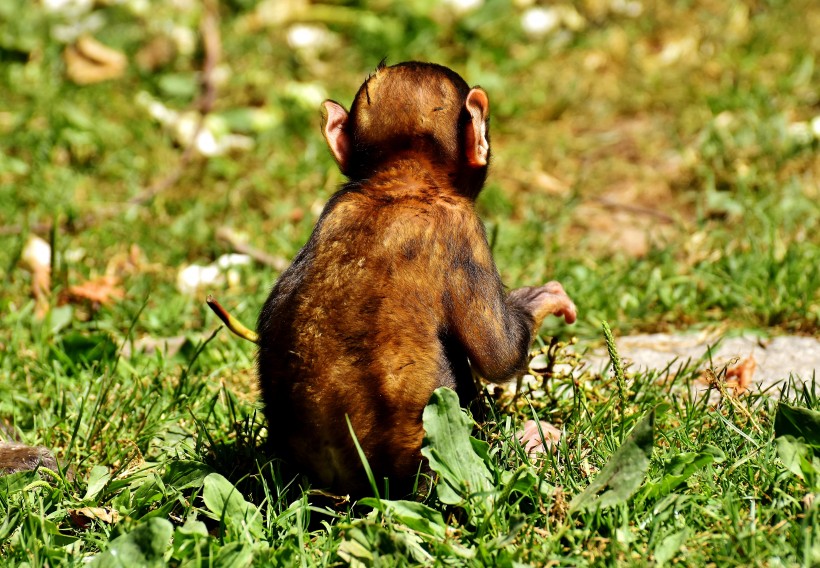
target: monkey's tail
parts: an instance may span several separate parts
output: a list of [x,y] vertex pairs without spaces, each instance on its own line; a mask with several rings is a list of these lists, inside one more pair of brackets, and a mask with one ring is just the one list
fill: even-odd
[[244,325],[230,314],[212,295],[208,295],[206,299],[207,304],[226,326],[232,332],[239,337],[258,344],[259,339],[258,334]]

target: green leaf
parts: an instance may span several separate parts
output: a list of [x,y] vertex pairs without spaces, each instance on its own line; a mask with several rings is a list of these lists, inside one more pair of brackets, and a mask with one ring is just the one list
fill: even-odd
[[808,445],[816,449],[820,449],[820,412],[798,407],[794,407],[781,402],[778,405],[774,423],[775,429],[775,437],[779,438],[783,436],[790,435],[796,438],[802,437]]
[[198,85],[197,79],[193,74],[187,73],[167,73],[159,77],[157,84],[160,90],[166,95],[185,99],[191,98],[197,93]]
[[337,551],[342,560],[353,566],[400,566],[415,563],[422,565],[432,565],[434,558],[423,546],[424,542],[419,536],[401,526],[387,525],[383,526],[368,519],[361,519],[344,529],[344,538],[338,547]]
[[83,500],[86,501],[95,499],[104,488],[111,478],[108,468],[104,466],[98,465],[92,468],[88,476],[88,481],[87,490]]
[[777,453],[786,468],[801,479],[807,482],[811,485],[815,485],[820,475],[820,459],[817,458],[811,448],[800,439],[796,439],[790,435],[776,438]]
[[253,565],[254,553],[253,546],[249,544],[234,541],[229,543],[218,551],[214,564],[217,567],[234,568],[240,568]]
[[130,568],[134,567],[158,567],[165,566],[164,553],[168,548],[174,528],[168,520],[159,518],[151,518],[128,533],[122,535],[111,541],[108,550],[96,556],[90,566]]
[[182,526],[176,529],[177,533],[188,536],[193,536],[207,538],[209,535],[207,527],[204,523],[193,518],[189,518]]
[[261,515],[254,505],[246,501],[235,487],[224,477],[217,473],[211,473],[204,479],[203,498],[206,506],[216,519],[223,520],[228,532],[241,534],[246,532],[254,538],[261,538],[264,534]]
[[[178,560],[182,560],[181,566],[199,566],[203,564],[202,557],[207,555],[209,551],[208,541],[214,538],[209,535],[207,527],[202,521],[198,521],[192,514],[183,525],[175,529],[173,541],[173,553],[172,558]],[[199,562],[195,562],[194,559],[199,559]]]
[[73,307],[69,304],[55,307],[48,312],[47,319],[50,330],[52,334],[56,335],[64,328],[68,326],[73,320]]
[[213,473],[213,468],[200,462],[188,460],[173,460],[168,465],[163,480],[165,484],[180,491],[185,489],[202,487],[205,479],[209,474]]
[[673,559],[680,550],[688,537],[688,529],[684,528],[667,536],[659,543],[654,547],[654,554],[656,566],[661,566]]
[[494,488],[491,474],[486,464],[473,447],[470,436],[474,422],[460,407],[457,394],[449,388],[442,387],[435,390],[423,414],[423,419],[426,436],[422,453],[428,460],[430,466],[440,477],[437,487],[438,498],[444,503],[454,505],[463,504],[469,497],[478,493],[489,492]]
[[446,525],[440,512],[418,502],[403,500],[394,501],[382,500],[379,507],[375,504],[376,498],[364,498],[359,503],[382,510],[393,519],[405,525],[414,531],[440,539],[444,539]]
[[660,481],[649,485],[643,494],[645,499],[657,499],[665,496],[680,485],[696,472],[715,462],[719,463],[725,460],[725,454],[715,446],[706,443],[700,452],[688,452],[675,455],[666,463],[663,476]]
[[615,452],[606,465],[588,487],[570,502],[570,513],[608,507],[625,502],[640,486],[648,469],[653,448],[655,411],[653,410],[636,426],[620,448]]

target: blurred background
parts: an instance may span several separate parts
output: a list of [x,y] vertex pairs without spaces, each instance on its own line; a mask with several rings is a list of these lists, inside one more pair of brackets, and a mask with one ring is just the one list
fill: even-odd
[[[555,2],[485,0],[336,2],[285,0],[116,0],[5,0],[0,7],[0,304],[7,329],[34,315],[48,319],[50,331],[103,329],[116,336],[173,336],[216,326],[202,299],[211,292],[250,326],[277,275],[307,239],[323,204],[343,181],[320,135],[319,103],[330,97],[348,107],[358,86],[384,57],[389,64],[411,59],[443,63],[489,93],[493,158],[488,185],[478,202],[504,282],[511,288],[559,279],[579,306],[580,322],[570,332],[595,337],[603,318],[619,333],[707,327],[750,328],[817,334],[820,320],[820,181],[820,4],[813,1],[693,1],[599,0]],[[252,249],[254,259],[224,256]],[[550,322],[544,330],[558,333],[561,323]]]

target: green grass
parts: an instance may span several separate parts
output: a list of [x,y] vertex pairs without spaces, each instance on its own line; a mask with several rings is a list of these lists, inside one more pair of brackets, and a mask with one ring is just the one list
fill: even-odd
[[[820,335],[820,136],[810,129],[820,112],[820,10],[813,1],[645,3],[641,17],[629,17],[590,1],[575,5],[582,22],[539,39],[527,37],[519,23],[525,8],[491,0],[463,15],[423,2],[312,5],[300,19],[331,31],[330,42],[313,50],[288,46],[289,22],[261,24],[251,0],[220,3],[222,63],[229,71],[220,82],[214,112],[255,142],[251,149],[183,164],[179,180],[142,206],[128,201],[177,170],[183,150],[138,101],[143,93],[179,112],[194,104],[202,46],[148,72],[133,64],[137,53],[151,39],[176,28],[196,33],[201,11],[160,3],[143,12],[137,3],[95,6],[93,13],[104,20],[95,38],[127,54],[131,64],[117,80],[79,87],[66,79],[61,28],[77,19],[19,0],[0,9],[0,438],[47,446],[70,468],[54,476],[27,472],[0,478],[0,564],[35,566],[111,562],[111,552],[157,564],[402,565],[415,562],[461,565],[715,565],[806,566],[820,564],[819,471],[817,444],[796,441],[775,427],[778,400],[756,394],[725,398],[719,406],[690,394],[698,369],[679,367],[626,373],[625,382],[578,368],[578,356],[562,348],[560,371],[542,388],[512,402],[502,396],[472,444],[493,488],[456,499],[435,491],[421,504],[374,499],[354,506],[302,491],[261,451],[267,434],[254,387],[253,347],[222,332],[203,300],[210,291],[243,322],[253,323],[277,272],[263,265],[238,267],[238,281],[187,295],[176,290],[177,271],[186,263],[208,264],[231,248],[214,236],[220,227],[232,227],[265,252],[290,259],[308,237],[321,206],[342,180],[321,138],[316,100],[298,95],[309,88],[348,105],[358,85],[381,58],[431,60],[449,65],[490,93],[494,166],[479,203],[502,275],[511,288],[559,279],[579,306],[579,321],[573,329],[550,321],[542,334],[602,343],[601,321],[606,319],[615,334],[700,328]],[[594,480],[638,423],[655,408],[655,429],[640,487],[627,491],[609,507],[569,511],[569,503]],[[30,276],[19,257],[33,233],[53,243],[51,313],[37,318]],[[513,438],[532,413],[566,430],[558,451],[532,464]],[[67,288],[107,273],[117,275],[125,296],[108,304],[62,303]],[[177,354],[145,353],[136,348],[145,339],[184,338]],[[783,395],[796,407],[820,410],[812,385]],[[234,111],[261,108],[271,122],[263,128],[247,126]],[[83,521],[83,508],[94,508],[98,518]]]

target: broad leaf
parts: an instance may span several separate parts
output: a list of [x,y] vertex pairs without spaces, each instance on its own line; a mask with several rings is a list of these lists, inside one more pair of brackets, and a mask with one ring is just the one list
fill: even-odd
[[663,476],[658,482],[648,485],[646,489],[642,494],[646,499],[658,499],[668,494],[680,485],[696,472],[715,462],[719,463],[725,460],[725,454],[717,447],[707,444],[698,452],[688,452],[675,455],[666,463]]
[[422,454],[428,459],[431,469],[440,476],[437,486],[438,497],[444,503],[453,505],[462,504],[476,493],[487,492],[493,490],[493,482],[491,474],[482,458],[476,452],[470,438],[473,422],[460,406],[457,394],[449,388],[442,387],[435,390],[423,414],[423,419],[426,436]]
[[405,525],[416,532],[441,539],[445,538],[445,523],[441,513],[421,503],[413,501],[400,500],[396,501],[382,500],[377,505],[375,497],[360,500],[361,504],[381,509],[393,519]]
[[96,556],[90,566],[108,567],[121,567],[125,568],[140,567],[167,566],[163,555],[168,548],[173,530],[173,526],[168,520],[159,518],[151,518],[128,533],[114,539],[110,544],[108,550]]
[[667,536],[659,543],[654,547],[655,566],[662,566],[674,558],[680,550],[688,537],[688,529],[684,528]]
[[198,488],[202,486],[206,477],[214,471],[211,467],[196,461],[184,460],[173,460],[168,465],[163,478],[164,483],[178,490],[182,490],[192,488]]
[[606,465],[588,487],[570,502],[570,512],[575,512],[608,507],[625,502],[640,486],[648,469],[653,448],[655,411],[653,409],[634,429],[619,449],[615,452]]
[[107,467],[99,465],[95,465],[89,472],[87,490],[83,500],[85,501],[94,500],[105,487],[112,477]]
[[262,538],[263,530],[261,515],[254,505],[246,501],[236,488],[223,476],[213,472],[204,479],[203,499],[208,510],[219,520],[223,520],[229,532],[241,534],[246,532],[254,538]]
[[775,437],[781,437],[786,435],[790,435],[796,438],[802,437],[808,445],[816,449],[820,449],[820,412],[798,407],[794,407],[781,402],[778,405],[774,423],[775,427]]
[[786,468],[791,472],[811,485],[816,484],[820,475],[820,459],[814,453],[811,448],[800,439],[795,439],[793,436],[787,435],[776,438],[777,453]]

